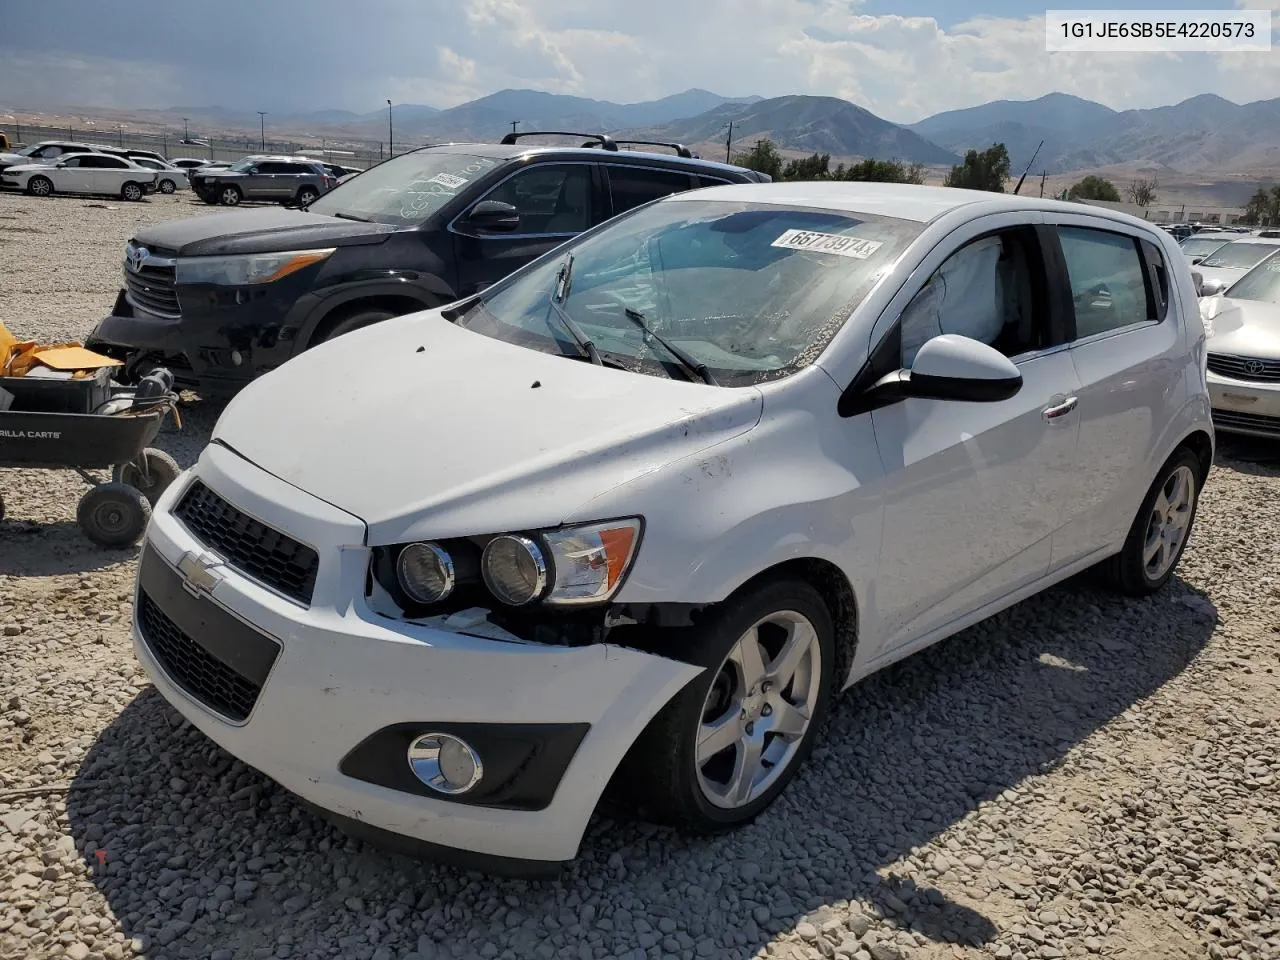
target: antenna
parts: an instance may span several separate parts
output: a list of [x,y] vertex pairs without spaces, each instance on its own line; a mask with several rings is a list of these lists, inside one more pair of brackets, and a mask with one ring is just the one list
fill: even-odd
[[1026,175],[1044,143],[1043,139],[1038,146],[1027,166],[1024,170],[1014,190],[1014,195],[1018,194],[1025,179]]

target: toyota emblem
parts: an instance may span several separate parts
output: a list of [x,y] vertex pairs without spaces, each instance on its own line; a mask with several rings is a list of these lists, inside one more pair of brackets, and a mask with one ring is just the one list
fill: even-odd
[[139,271],[143,262],[149,257],[150,253],[145,247],[132,247],[127,251],[126,260],[129,269],[135,273]]
[[1258,376],[1262,374],[1266,371],[1266,365],[1262,360],[1252,359],[1244,361],[1243,368],[1244,372],[1251,376]]

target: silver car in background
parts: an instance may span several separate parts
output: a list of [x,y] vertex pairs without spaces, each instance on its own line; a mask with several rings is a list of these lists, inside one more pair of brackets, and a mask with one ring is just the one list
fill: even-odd
[[1194,274],[1199,276],[1201,283],[1199,290],[1201,296],[1210,296],[1221,292],[1241,278],[1256,265],[1280,249],[1280,238],[1268,238],[1244,236],[1224,244],[1202,259],[1194,267]]
[[1223,294],[1206,297],[1199,302],[1207,334],[1207,375],[1214,423],[1217,430],[1280,439],[1280,245],[1272,254],[1249,271]]

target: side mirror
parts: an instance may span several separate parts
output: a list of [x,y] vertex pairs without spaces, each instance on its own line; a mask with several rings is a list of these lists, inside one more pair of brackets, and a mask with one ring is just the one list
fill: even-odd
[[476,204],[468,213],[464,222],[469,226],[481,230],[499,232],[512,232],[520,226],[520,212],[512,205],[501,201],[485,200]]
[[1194,256],[1191,261],[1192,265],[1197,265],[1201,263],[1205,259],[1204,256]]
[[1020,371],[1007,357],[992,347],[979,341],[956,334],[943,334],[929,340],[920,347],[910,368],[895,371],[878,380],[869,392],[876,405],[912,398],[972,402],[999,402],[1014,396],[1020,389],[1023,383]]
[[1225,289],[1226,285],[1222,280],[1216,279],[1210,279],[1202,282],[1199,286],[1199,297],[1206,297],[1215,296],[1222,293]]
[[59,161],[55,163],[55,168],[67,168],[67,161]]

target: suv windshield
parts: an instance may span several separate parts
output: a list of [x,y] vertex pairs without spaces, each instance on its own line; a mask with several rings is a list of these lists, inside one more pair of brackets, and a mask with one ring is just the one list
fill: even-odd
[[425,149],[388,160],[339,185],[310,205],[309,212],[330,216],[343,215],[352,218],[405,226],[419,222],[438,210],[474,181],[506,161],[500,158],[483,157]]
[[[708,368],[720,385],[740,385],[780,378],[814,361],[880,276],[920,232],[923,224],[889,217],[765,204],[681,198],[641,207],[599,233],[570,242],[498,285],[459,315],[456,322],[484,335],[545,351],[585,357],[559,314],[564,313],[591,341],[605,362],[635,371],[693,379],[661,341],[665,339]],[[658,336],[649,338],[636,317]],[[572,267],[567,282],[561,276],[565,265]]]
[[1245,268],[1252,267],[1269,254],[1277,249],[1275,245],[1234,241],[1226,244],[1200,263],[1200,267]]
[[1275,253],[1260,263],[1228,289],[1225,293],[1228,298],[1269,302],[1280,305],[1280,249]]

